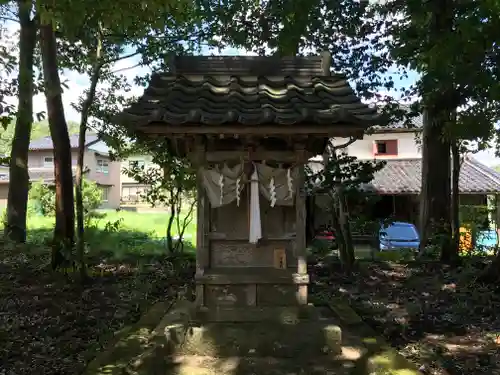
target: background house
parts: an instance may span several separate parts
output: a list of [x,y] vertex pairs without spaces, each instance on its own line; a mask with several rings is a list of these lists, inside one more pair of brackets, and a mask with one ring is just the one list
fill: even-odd
[[[110,159],[108,146],[94,134],[88,134],[86,138],[86,142],[84,154],[84,169],[87,171],[85,176],[88,180],[96,182],[102,191],[102,208],[118,208],[120,204],[120,163]],[[51,183],[54,179],[54,165],[53,146],[51,137],[44,137],[30,143],[28,161],[28,168],[31,181],[42,180]],[[78,144],[78,135],[70,135],[70,139],[73,171],[76,171]]]
[[148,186],[140,183],[133,178],[127,175],[126,170],[133,168],[134,165],[141,168],[147,169],[157,167],[152,161],[152,157],[147,155],[132,155],[121,162],[121,175],[120,179],[121,183],[120,191],[121,197],[121,204],[125,206],[130,205],[141,205],[146,204],[142,195],[148,190]]
[[0,164],[0,207],[5,207],[7,203],[9,184],[9,166],[6,164]]
[[[362,160],[386,160],[385,168],[375,173],[373,181],[362,188],[367,192],[378,195],[380,198],[367,214],[374,219],[393,217],[418,224],[419,210],[419,196],[421,188],[421,141],[422,115],[413,119],[411,129],[400,122],[387,127],[374,127],[372,133],[348,146],[345,150],[348,154]],[[465,157],[461,168],[459,186],[461,206],[487,206],[487,196],[496,196],[500,194],[500,173],[476,160],[471,154]],[[315,227],[326,224],[327,219],[321,209],[315,212]],[[322,168],[321,161],[312,158],[310,165],[314,171]],[[348,139],[336,139],[335,144],[341,144],[346,143]],[[316,199],[316,206],[323,207],[322,199]]]

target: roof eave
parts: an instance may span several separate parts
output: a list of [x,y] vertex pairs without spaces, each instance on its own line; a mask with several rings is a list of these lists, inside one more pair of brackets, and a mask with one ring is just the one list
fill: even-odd
[[369,129],[370,134],[379,134],[398,133],[417,133],[422,132],[422,128],[379,128],[375,129]]
[[252,125],[232,124],[228,124],[200,126],[196,124],[169,125],[162,123],[152,123],[148,125],[138,127],[137,130],[145,134],[154,135],[189,135],[208,134],[212,135],[225,134],[252,135],[256,134],[275,135],[290,135],[294,134],[301,135],[307,135],[331,137],[348,136],[362,136],[370,124],[332,124],[328,125],[310,124],[294,124],[294,126],[274,124]]

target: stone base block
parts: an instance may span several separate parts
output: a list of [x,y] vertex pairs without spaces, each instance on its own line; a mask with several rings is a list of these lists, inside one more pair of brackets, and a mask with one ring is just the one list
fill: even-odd
[[176,344],[171,346],[176,354],[221,357],[241,356],[272,357],[284,357],[288,358],[316,356],[326,354],[339,354],[341,347],[341,330],[337,325],[314,322],[300,322],[296,324],[284,324],[280,325],[268,323],[211,323],[198,327],[191,327],[180,324],[168,327],[165,332],[166,338],[169,343]]
[[302,306],[278,307],[228,307],[206,308],[199,308],[196,312],[195,319],[201,323],[220,322],[236,323],[237,322],[271,322],[277,324],[289,324],[304,320],[318,320],[320,317],[319,312],[313,305],[304,305]]
[[[242,356],[251,357],[271,357],[284,358],[307,357],[337,354],[341,352],[341,330],[332,317],[322,314],[322,310],[310,306],[293,309],[276,308],[266,310],[259,315],[255,310],[249,310],[257,315],[258,321],[247,320],[238,322],[225,321],[220,322],[195,319],[195,309],[184,306],[180,311],[172,310],[157,331],[157,337],[161,342],[166,354],[224,357]],[[225,318],[230,315],[239,316],[241,311],[227,309]],[[214,314],[214,310],[204,313]]]

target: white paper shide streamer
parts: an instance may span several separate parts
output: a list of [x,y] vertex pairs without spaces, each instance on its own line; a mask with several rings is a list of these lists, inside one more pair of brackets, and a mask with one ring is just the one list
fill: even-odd
[[241,194],[241,190],[240,192],[241,186],[241,177],[238,177],[236,181],[236,202],[238,207],[240,206]]
[[255,245],[262,237],[261,219],[260,212],[259,186],[258,178],[258,174],[255,168],[251,176],[250,191],[250,219],[249,242]]
[[287,169],[287,181],[289,193],[289,198],[291,199],[293,195],[293,180],[291,174],[291,169]]
[[270,201],[270,207],[274,207],[276,203],[277,199],[276,198],[276,187],[274,177],[271,177],[270,183],[269,183]]

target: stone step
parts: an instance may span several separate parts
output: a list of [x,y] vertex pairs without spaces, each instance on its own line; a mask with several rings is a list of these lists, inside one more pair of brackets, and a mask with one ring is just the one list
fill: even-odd
[[163,330],[163,337],[159,337],[160,343],[163,341],[166,350],[165,354],[192,355],[219,357],[243,356],[293,358],[302,357],[306,358],[327,355],[338,354],[341,349],[341,329],[334,322],[327,320],[319,320],[315,321],[307,320],[292,324],[260,323],[208,323],[201,326],[195,326],[181,323],[168,326]]
[[258,375],[345,375],[349,374],[353,366],[351,361],[320,358],[311,358],[300,361],[293,359],[266,357],[233,357],[219,358],[204,356],[192,356],[186,355],[167,358],[162,358],[161,360],[157,357],[150,361],[146,361],[142,362],[137,366],[132,367],[133,373],[139,375]]
[[311,305],[293,306],[281,307],[277,306],[271,307],[259,307],[255,306],[249,307],[220,307],[202,308],[196,311],[196,319],[202,322],[274,322],[279,324],[284,323],[291,323],[306,319],[313,319],[317,320],[319,318],[318,311]]

